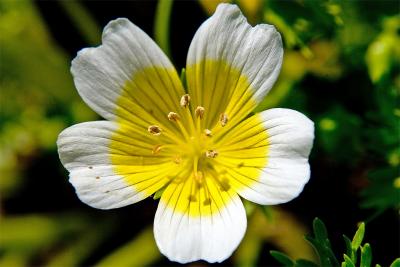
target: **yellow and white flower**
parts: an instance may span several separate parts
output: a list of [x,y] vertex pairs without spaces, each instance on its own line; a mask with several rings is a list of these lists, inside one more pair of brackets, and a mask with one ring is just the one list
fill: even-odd
[[273,109],[249,116],[251,112],[269,91],[277,78],[281,67],[283,51],[281,37],[273,26],[264,24],[251,27],[236,5],[220,4],[213,16],[203,23],[195,35],[189,49],[186,68],[187,91],[183,86],[172,64],[159,48],[143,31],[126,19],[121,18],[110,22],[104,29],[101,47],[82,49],[73,61],[71,70],[77,90],[85,102],[106,120],[77,124],[63,131],[58,138],[58,149],[61,161],[70,173],[70,180],[81,200],[90,206],[101,209],[112,209],[132,204],[163,190],[155,217],[154,232],[156,242],[161,252],[171,260],[183,263],[201,259],[211,262],[221,262],[231,255],[242,239],[246,228],[246,215],[240,197],[259,204],[268,205],[283,203],[295,198],[302,190],[310,175],[308,159],[314,136],[314,124],[301,113],[286,109]]

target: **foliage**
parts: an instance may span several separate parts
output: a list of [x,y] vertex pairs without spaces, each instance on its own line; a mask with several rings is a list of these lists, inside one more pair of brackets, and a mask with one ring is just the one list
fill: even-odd
[[[353,267],[357,266],[364,267],[370,267],[372,263],[372,252],[371,247],[368,243],[362,244],[365,232],[365,223],[361,222],[352,240],[350,240],[347,236],[343,235],[343,238],[346,245],[346,250],[343,254],[343,258],[341,261],[336,257],[329,240],[328,233],[324,223],[319,218],[315,218],[313,224],[313,232],[314,236],[308,235],[305,238],[315,250],[319,258],[319,262],[317,263],[304,259],[300,259],[294,260],[287,255],[281,252],[272,250],[270,253],[282,266],[289,267],[315,267],[319,266],[328,267]],[[400,258],[394,260],[391,266],[396,267],[399,265]],[[374,266],[380,266],[378,263]]]

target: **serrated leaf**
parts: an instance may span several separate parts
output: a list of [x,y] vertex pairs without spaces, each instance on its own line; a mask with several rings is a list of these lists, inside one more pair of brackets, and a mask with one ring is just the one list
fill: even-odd
[[371,266],[372,258],[372,253],[370,245],[367,242],[361,249],[361,254],[360,267],[369,267]]
[[318,267],[319,265],[311,261],[303,259],[300,259],[296,261],[294,266],[297,267]]
[[346,265],[346,267],[355,267],[354,263],[353,262],[350,257],[345,254],[344,253],[344,258]]
[[352,248],[355,252],[360,247],[364,236],[365,230],[365,224],[366,223],[362,222],[359,227],[354,236],[352,242]]
[[295,263],[294,262],[290,257],[283,253],[278,251],[272,250],[271,249],[270,253],[272,257],[273,257],[279,262],[285,266],[290,266],[290,267],[294,266]]
[[400,258],[396,258],[390,266],[391,267],[400,267]]

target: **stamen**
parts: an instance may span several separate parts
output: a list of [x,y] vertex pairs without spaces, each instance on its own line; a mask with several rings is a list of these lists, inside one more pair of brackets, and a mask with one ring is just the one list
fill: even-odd
[[204,132],[205,135],[209,137],[213,136],[212,135],[212,134],[211,130],[207,129],[205,129]]
[[190,99],[190,95],[188,94],[186,94],[182,96],[180,101],[180,105],[183,107],[187,107],[189,105]]
[[222,113],[220,116],[220,120],[219,120],[222,127],[223,127],[227,124],[228,120],[228,117],[226,113]]
[[206,153],[206,157],[211,158],[216,158],[218,156],[218,152],[215,150],[207,150]]
[[152,125],[148,127],[148,132],[152,134],[157,136],[160,135],[162,130],[161,129],[161,128],[155,125]]
[[200,171],[196,171],[194,174],[194,176],[195,180],[199,183],[201,183],[203,179],[203,173]]
[[204,107],[200,106],[197,106],[196,110],[195,108],[195,115],[201,119],[203,119],[205,111]]
[[178,114],[174,112],[169,112],[168,117],[169,120],[172,121],[178,121],[180,118]]
[[162,147],[162,145],[157,145],[153,148],[152,153],[154,155],[160,154],[158,153],[161,151]]
[[173,160],[175,162],[173,163],[180,164],[182,161],[182,159],[180,155],[176,155]]

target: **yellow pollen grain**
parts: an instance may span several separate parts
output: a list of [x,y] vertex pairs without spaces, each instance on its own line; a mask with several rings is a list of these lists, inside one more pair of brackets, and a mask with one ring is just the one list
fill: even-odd
[[152,134],[157,136],[161,134],[162,131],[161,128],[156,125],[152,125],[148,127],[148,132]]

